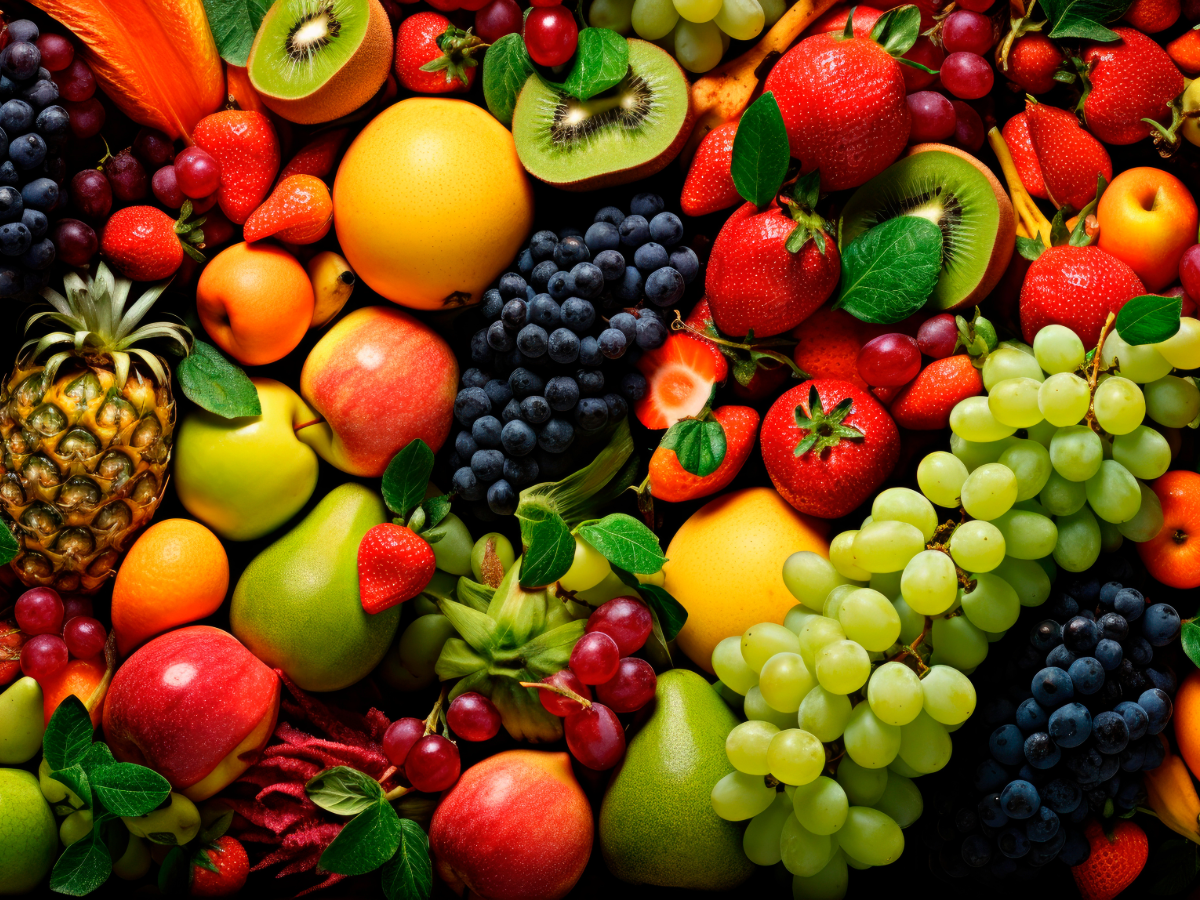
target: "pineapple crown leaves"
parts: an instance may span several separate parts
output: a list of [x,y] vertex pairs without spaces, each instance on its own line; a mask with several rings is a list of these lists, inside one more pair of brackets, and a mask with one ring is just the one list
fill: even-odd
[[436,43],[442,54],[421,66],[420,70],[426,72],[444,71],[446,84],[450,84],[457,79],[464,85],[468,84],[467,69],[480,65],[479,61],[473,56],[473,52],[485,50],[489,45],[472,33],[471,29],[463,30],[451,25],[436,39]]
[[798,457],[811,450],[817,457],[827,449],[835,446],[843,440],[863,440],[865,436],[859,429],[842,424],[853,408],[853,398],[847,397],[842,400],[828,413],[824,412],[822,402],[815,386],[811,386],[809,397],[809,411],[806,416],[802,407],[798,406],[795,411],[795,420],[797,427],[808,430],[808,434],[799,442],[793,454]]

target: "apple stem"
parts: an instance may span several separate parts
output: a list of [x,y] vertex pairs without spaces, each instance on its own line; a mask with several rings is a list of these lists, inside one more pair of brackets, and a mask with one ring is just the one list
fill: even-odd
[[294,426],[293,431],[297,432],[307,427],[324,423],[326,420],[320,416],[316,418],[298,425]]
[[520,686],[534,689],[547,690],[579,703],[584,709],[592,707],[592,702],[578,694],[570,689],[540,682],[519,682]]

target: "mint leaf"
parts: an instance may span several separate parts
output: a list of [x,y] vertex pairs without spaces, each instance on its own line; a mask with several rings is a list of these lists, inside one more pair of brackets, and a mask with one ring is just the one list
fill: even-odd
[[577,47],[571,69],[563,81],[557,82],[540,73],[541,78],[548,86],[578,98],[585,100],[618,84],[625,76],[628,70],[629,49],[626,39],[614,31],[604,28],[584,28],[579,32]]
[[266,13],[274,0],[203,0],[209,26],[221,58],[232,65],[245,67],[254,38]]
[[424,499],[434,464],[434,455],[424,441],[418,438],[413,440],[395,455],[384,472],[382,483],[382,493],[387,507],[400,518],[407,519],[409,515]]
[[1131,345],[1140,345],[1160,343],[1175,335],[1179,331],[1182,306],[1182,298],[1146,295],[1133,298],[1126,302],[1118,312],[1114,326],[1121,339]]
[[160,806],[170,794],[170,785],[165,778],[148,768],[133,763],[119,762],[98,769],[91,774],[90,781],[97,798],[109,812],[119,816],[139,816],[147,814]]
[[321,808],[339,815],[356,815],[382,800],[384,794],[379,783],[358,770],[343,765],[321,771],[306,783],[306,792],[310,800]]
[[191,352],[176,366],[176,375],[184,395],[205,410],[226,419],[261,415],[262,411],[256,388],[244,371],[229,361],[212,345],[197,339]]
[[1104,25],[1119,19],[1131,5],[1131,0],[1042,0],[1041,5],[1049,21],[1049,27],[1044,33],[1052,39],[1074,38],[1106,42],[1119,39],[1119,35]]
[[485,102],[495,118],[510,128],[518,95],[534,68],[525,46],[522,35],[518,32],[504,35],[488,48],[484,57],[481,78]]
[[613,513],[596,522],[581,524],[577,529],[578,535],[591,545],[613,565],[635,574],[652,574],[660,571],[665,560],[657,537],[645,524],[627,514]]
[[94,729],[89,715],[82,701],[76,695],[68,695],[57,707],[45,729],[43,740],[44,756],[51,770],[61,770],[81,762],[91,745]]
[[915,5],[905,5],[887,11],[878,19],[871,32],[870,39],[878,43],[894,58],[902,57],[913,46],[920,34],[921,13]]
[[1181,641],[1184,652],[1195,665],[1200,666],[1200,624],[1194,621],[1184,623],[1181,632]]
[[561,516],[544,505],[528,502],[519,507],[516,514],[519,522],[523,547],[523,554],[519,582],[522,587],[538,587],[551,584],[567,573],[574,559],[575,543],[568,526]]
[[70,896],[84,896],[96,890],[106,882],[112,870],[112,859],[104,843],[95,831],[67,847],[55,863],[51,873],[50,886],[52,891]]
[[747,201],[761,208],[767,206],[776,196],[785,178],[790,160],[790,151],[786,128],[773,93],[768,90],[745,110],[739,122],[732,149],[731,176],[738,193]]
[[664,639],[668,641],[675,639],[687,620],[688,614],[686,610],[669,592],[658,586],[647,584],[639,584],[636,589],[655,613],[662,628]]
[[[682,468],[689,473],[704,478],[718,469],[725,456],[727,447],[725,432],[720,423],[714,420],[684,419],[672,425],[660,441],[660,448],[673,450]],[[758,365],[752,360],[747,362],[755,371]]]
[[855,238],[843,251],[841,289],[834,308],[841,308],[862,321],[878,324],[891,324],[903,320],[923,306],[936,285],[942,265],[942,237],[940,229],[927,219],[906,215],[886,220]]
[[400,841],[396,854],[384,865],[382,872],[382,886],[387,900],[427,900],[432,894],[432,869],[428,849],[428,838],[419,825],[410,819],[400,819],[401,830]]
[[387,801],[380,799],[348,822],[320,856],[318,865],[326,871],[346,875],[358,875],[373,871],[386,863],[396,852],[400,842],[402,828],[400,820],[394,809]]

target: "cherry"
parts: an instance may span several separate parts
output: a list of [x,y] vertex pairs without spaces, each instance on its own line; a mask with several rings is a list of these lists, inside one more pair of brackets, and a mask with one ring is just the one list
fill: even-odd
[[966,52],[982,55],[988,52],[995,42],[991,19],[980,13],[965,9],[959,9],[951,13],[943,22],[942,40],[944,49],[949,53]]
[[59,635],[63,630],[64,606],[58,593],[51,588],[37,587],[26,591],[17,599],[14,612],[18,626],[28,635],[54,634]]
[[566,717],[564,724],[566,742],[573,756],[583,765],[594,770],[601,771],[611,768],[619,762],[625,752],[625,735],[619,719],[611,709],[599,703],[593,703],[589,707]]
[[64,627],[63,636],[68,649],[71,655],[76,658],[85,659],[95,656],[103,651],[107,635],[106,631],[102,623],[95,618],[83,616],[77,616],[66,622]]
[[[544,708],[553,715],[560,717],[565,717],[579,711],[583,708],[577,701],[548,690],[538,690],[539,697]],[[542,683],[548,684],[571,691],[587,700],[591,700],[592,695],[589,687],[582,682],[571,669],[564,669],[552,675],[542,679]]]
[[586,628],[586,632],[604,632],[616,642],[621,657],[627,657],[642,647],[648,638],[653,628],[653,618],[648,608],[638,599],[628,596],[621,596],[608,601],[597,608],[589,617]]
[[56,634],[39,634],[30,638],[24,645],[21,652],[21,667],[23,672],[37,681],[52,676],[64,667],[69,660],[69,652],[64,639]]
[[474,17],[475,32],[485,43],[494,43],[501,37],[507,34],[520,32],[522,25],[522,10],[514,0],[493,0],[479,10]]
[[38,37],[35,43],[41,53],[41,64],[52,73],[64,70],[71,64],[74,58],[74,48],[70,41],[62,35],[54,34],[46,34]]
[[175,169],[173,165],[163,165],[153,176],[151,180],[151,189],[158,201],[171,209],[179,209],[187,198],[183,194],[179,187]]
[[858,353],[857,366],[859,374],[867,384],[876,387],[890,387],[904,385],[916,377],[921,367],[921,354],[916,339],[900,333],[889,333],[875,338],[864,345]]
[[412,747],[425,734],[425,723],[421,720],[410,717],[405,717],[397,720],[390,725],[384,735],[382,743],[383,751],[389,762],[393,765],[402,768],[409,752]]
[[619,713],[628,713],[640,709],[655,696],[657,680],[653,668],[647,661],[634,657],[627,657],[620,661],[616,675],[608,681],[596,687],[597,698],[605,705]]
[[168,136],[157,130],[144,127],[138,131],[132,146],[133,151],[146,166],[152,168],[158,168],[173,160],[175,153],[174,145]]
[[64,70],[53,72],[52,79],[59,89],[60,96],[63,100],[73,102],[81,102],[91,99],[96,89],[96,84],[94,75],[88,64],[81,59],[74,59]]
[[994,82],[994,72],[987,60],[977,53],[960,51],[948,54],[940,67],[940,76],[942,83],[949,92],[960,99],[977,99],[989,94]]
[[461,764],[458,748],[451,741],[439,735],[432,734],[420,738],[412,746],[405,760],[404,774],[415,789],[425,792],[434,793],[444,790],[454,784],[460,774]]
[[100,132],[104,125],[106,118],[106,112],[103,106],[97,98],[92,97],[80,102],[65,102],[63,105],[69,115],[69,121],[72,133],[77,139],[85,139],[94,136]]
[[182,151],[175,157],[174,165],[178,187],[185,196],[195,200],[208,197],[215,193],[220,184],[221,170],[220,164],[211,155],[201,148],[193,146]]
[[51,239],[56,249],[56,257],[69,266],[80,267],[87,266],[98,250],[98,239],[94,229],[78,219],[65,218],[57,222],[51,235]]
[[113,191],[109,180],[104,173],[94,169],[84,169],[74,175],[71,180],[69,194],[73,205],[80,215],[93,220],[100,221],[106,220],[112,208]]
[[560,5],[545,7],[537,7],[530,12],[525,21],[523,35],[526,48],[532,60],[539,65],[552,67],[566,63],[575,52],[578,41],[578,27],[573,14]]
[[910,143],[916,143],[932,141],[942,141],[954,135],[957,119],[951,100],[936,91],[917,91],[907,95],[906,100],[912,116],[912,122],[909,139]]
[[617,643],[607,634],[597,631],[584,634],[576,643],[569,658],[569,667],[584,684],[597,685],[607,681],[615,675],[621,656]]
[[465,692],[453,700],[446,713],[447,722],[452,730],[465,740],[473,742],[486,741],[496,736],[502,724],[500,712],[488,698],[476,692]]
[[918,330],[917,343],[922,353],[934,359],[945,358],[954,352],[958,339],[958,333],[955,318],[952,314],[944,313],[933,316],[922,324]]

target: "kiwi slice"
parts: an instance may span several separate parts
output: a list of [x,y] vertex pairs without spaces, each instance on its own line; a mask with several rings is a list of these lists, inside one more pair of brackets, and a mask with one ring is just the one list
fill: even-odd
[[255,38],[247,62],[248,78],[267,106],[288,120],[304,124],[324,122],[349,114],[369,101],[386,79],[390,66],[393,40],[387,16],[379,0],[276,0],[265,16]]
[[543,181],[568,190],[588,190],[635,181],[660,171],[679,154],[691,128],[690,88],[682,70],[668,52],[643,40],[629,39],[629,68],[624,79],[612,88],[585,101],[551,88],[535,74],[528,78],[517,99],[512,128],[518,156],[528,172]]
[[922,216],[939,227],[943,238],[942,269],[927,306],[936,310],[951,310],[979,304],[1000,279],[1011,257],[1015,228],[1011,204],[1001,185],[982,163],[962,151],[943,145],[925,145],[897,162],[856,190],[839,219],[838,248],[843,248],[868,229],[888,219],[905,215]]

